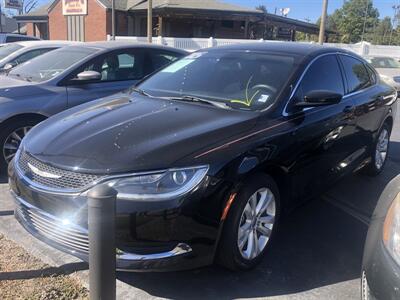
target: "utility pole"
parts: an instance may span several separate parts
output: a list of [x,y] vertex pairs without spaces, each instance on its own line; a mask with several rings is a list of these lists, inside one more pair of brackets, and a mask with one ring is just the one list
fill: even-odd
[[321,19],[319,37],[319,44],[323,45],[325,37],[325,32],[326,20],[327,14],[328,0],[323,0],[323,5]]
[[152,26],[153,28],[152,21],[152,0],[148,0],[148,4],[147,27],[147,31],[148,43],[152,43]]
[[115,0],[110,1],[112,2],[112,19],[111,23],[112,29],[112,40],[115,40],[115,33],[116,35],[115,30]]
[[394,11],[394,15],[392,23],[392,27],[391,29],[389,41],[389,45],[391,45],[392,41],[393,32],[395,25],[396,27],[397,22],[398,12],[400,8],[400,5],[393,5],[392,8]]
[[2,4],[0,1],[0,30],[1,34],[3,31],[3,27],[2,23],[3,17],[2,6],[1,8]]

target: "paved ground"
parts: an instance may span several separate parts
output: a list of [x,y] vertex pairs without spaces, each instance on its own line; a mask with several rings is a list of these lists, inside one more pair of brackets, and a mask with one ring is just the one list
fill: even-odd
[[[381,192],[389,181],[400,173],[400,112],[392,137],[390,158],[384,172],[377,179],[359,175],[351,176],[344,179],[323,196],[298,209],[286,219],[280,228],[280,232],[271,247],[269,254],[260,267],[250,272],[240,273],[229,272],[216,266],[186,272],[153,274],[149,273],[119,273],[118,294],[120,299],[151,299],[159,297],[176,299],[211,298],[223,299],[242,298],[294,299],[360,299],[359,276],[363,247],[369,219]],[[23,246],[49,264],[63,268],[69,273],[77,270],[83,281],[87,281],[86,265],[71,257],[50,248],[26,234],[22,228],[16,224],[12,216],[12,208],[5,184],[0,184],[0,231]]]

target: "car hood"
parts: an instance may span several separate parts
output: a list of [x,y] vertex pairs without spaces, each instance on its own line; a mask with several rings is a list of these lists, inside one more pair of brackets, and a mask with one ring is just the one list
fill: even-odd
[[376,68],[377,72],[381,75],[383,75],[391,77],[400,76],[400,69],[398,68]]
[[23,148],[38,159],[59,168],[95,173],[114,173],[161,169],[176,167],[175,162],[195,152],[209,147],[217,143],[248,130],[254,126],[259,113],[224,109],[203,104],[172,101],[135,95],[119,94],[110,97],[77,107],[59,114],[36,126],[27,136],[24,140]]
[[22,98],[25,99],[26,96],[32,96],[43,93],[45,91],[40,88],[38,84],[36,83],[16,79],[8,76],[0,75],[0,101],[6,99],[10,101],[13,100],[18,100]]

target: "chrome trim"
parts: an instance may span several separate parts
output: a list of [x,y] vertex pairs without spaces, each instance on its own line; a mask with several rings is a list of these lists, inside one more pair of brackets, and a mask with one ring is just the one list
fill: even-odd
[[30,163],[28,162],[27,164],[28,166],[31,170],[33,172],[39,176],[46,178],[58,179],[62,177],[63,176],[54,174],[44,171],[43,171],[38,168],[34,166]]
[[175,248],[169,251],[159,253],[149,254],[145,254],[141,255],[137,254],[124,252],[118,249],[117,250],[117,260],[138,261],[152,260],[163,259],[169,258],[185,254],[192,252],[192,248],[188,245],[184,243],[180,243],[175,246]]
[[[27,202],[17,195],[11,190],[10,192],[15,199],[17,206],[16,208],[18,216],[20,216],[25,224],[22,224],[37,232],[38,238],[42,237],[47,240],[51,241],[60,247],[59,249],[65,252],[68,252],[81,258],[87,260],[86,255],[88,255],[89,246],[88,229],[87,229],[75,224],[68,224],[68,228],[71,234],[75,236],[74,243],[71,242],[69,237],[56,231],[56,228],[60,226],[64,226],[62,220],[46,212]],[[185,243],[179,243],[171,250],[159,253],[145,254],[138,254],[126,252],[116,248],[116,258],[118,262],[119,260],[137,262],[165,259],[187,254],[193,251],[191,247]],[[36,213],[35,216],[35,220],[31,222],[26,218],[25,214],[20,207],[21,205],[25,206],[30,210]],[[83,257],[74,251],[73,248],[81,252],[86,256]],[[47,223],[54,224],[54,228],[49,228]],[[43,220],[40,219],[40,214],[49,220]]]
[[[351,57],[360,61],[363,61],[358,58],[348,53],[344,53],[339,51],[338,52],[334,52],[324,53],[319,55],[313,59],[309,63],[304,70],[298,81],[296,83],[290,95],[289,99],[285,105],[282,114],[285,117],[292,115],[287,112],[287,109],[294,96],[306,73],[315,61],[322,57],[330,55],[342,55]],[[356,95],[376,86],[378,84],[377,80],[374,84],[364,89],[344,95],[342,99],[346,99],[349,97]],[[301,111],[306,111],[317,108],[315,107],[307,107],[309,108],[305,108]]]

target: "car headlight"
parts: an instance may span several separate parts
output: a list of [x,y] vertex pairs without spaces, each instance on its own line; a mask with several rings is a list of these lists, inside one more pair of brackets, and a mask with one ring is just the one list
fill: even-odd
[[388,211],[384,222],[383,231],[383,241],[388,251],[400,266],[400,192],[391,205]]
[[196,188],[206,175],[208,170],[208,166],[198,166],[200,167],[195,167],[175,169],[171,169],[164,171],[156,172],[149,174],[137,175],[115,179],[106,183],[113,188],[118,192],[118,199],[133,200],[166,200],[175,198],[183,195],[191,191]]

